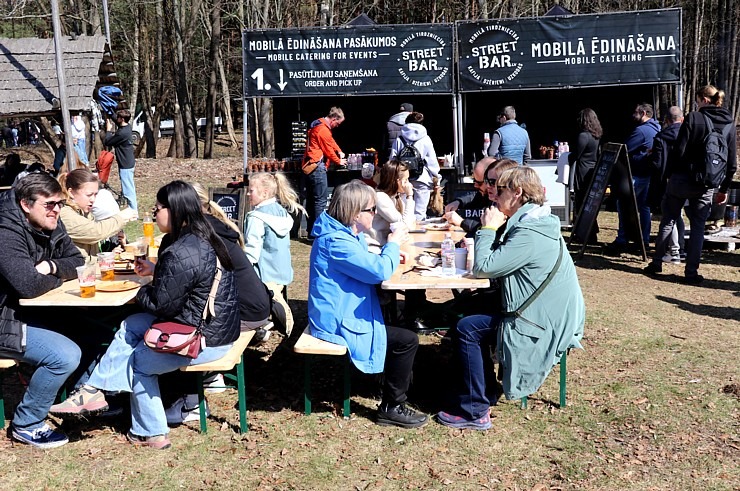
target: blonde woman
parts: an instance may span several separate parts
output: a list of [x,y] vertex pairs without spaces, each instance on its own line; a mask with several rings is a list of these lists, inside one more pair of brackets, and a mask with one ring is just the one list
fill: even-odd
[[293,281],[290,247],[290,232],[295,221],[289,213],[307,213],[299,203],[297,194],[291,187],[286,177],[281,173],[255,173],[249,177],[249,198],[252,209],[247,216],[244,249],[249,260],[254,266],[263,283],[273,292],[273,299],[282,305],[286,312],[285,334],[289,337],[293,326],[292,313],[283,295],[283,289]]
[[94,220],[91,211],[99,190],[98,177],[85,168],[79,168],[68,173],[60,175],[58,180],[65,194],[67,207],[62,207],[60,217],[71,239],[86,259],[97,254],[100,250],[99,242],[107,239],[122,229],[125,223],[135,218],[136,213],[132,208],[127,208],[114,215],[99,221]]

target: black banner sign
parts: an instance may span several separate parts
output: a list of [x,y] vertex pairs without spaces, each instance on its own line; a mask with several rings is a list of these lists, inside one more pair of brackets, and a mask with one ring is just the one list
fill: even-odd
[[364,26],[325,28],[270,30],[244,30],[243,35],[243,48],[245,68],[244,93],[246,97],[270,97],[310,95],[372,94],[430,93],[452,93],[453,26],[449,23],[423,25]]
[[668,10],[503,20],[479,22],[461,22],[456,25],[459,48],[459,86],[461,92],[488,90],[509,90],[523,88],[548,88],[627,84],[676,82],[680,80],[681,28],[681,9]]

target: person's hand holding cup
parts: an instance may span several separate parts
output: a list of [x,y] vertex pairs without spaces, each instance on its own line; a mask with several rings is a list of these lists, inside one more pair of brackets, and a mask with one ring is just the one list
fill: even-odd
[[401,222],[396,222],[391,225],[391,232],[388,236],[388,242],[393,242],[399,244],[403,244],[408,238],[408,230],[406,226]]

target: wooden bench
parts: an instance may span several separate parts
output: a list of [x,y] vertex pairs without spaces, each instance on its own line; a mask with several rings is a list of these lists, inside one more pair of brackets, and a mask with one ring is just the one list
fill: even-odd
[[4,396],[2,391],[3,375],[2,370],[16,366],[17,364],[16,360],[8,359],[0,359],[0,429],[5,429],[5,417]]
[[343,415],[346,419],[350,417],[350,361],[347,355],[347,350],[346,346],[334,344],[314,337],[310,334],[310,329],[308,326],[299,338],[294,347],[294,352],[300,354],[306,355],[304,362],[304,415],[310,415],[312,410],[311,376],[313,359],[318,356],[339,356],[344,357],[344,361],[343,408]]
[[[567,355],[570,350],[569,347],[562,355],[559,363],[560,367],[559,395],[559,400],[560,408],[562,409],[566,407],[566,386],[567,364]],[[521,397],[521,408],[526,410],[527,406],[527,396]]]
[[[184,372],[192,372],[196,373],[198,392],[200,423],[200,429],[201,433],[207,433],[206,403],[203,385],[204,372],[227,372],[236,367],[236,377],[238,398],[240,433],[248,432],[246,401],[246,391],[243,353],[255,334],[255,330],[242,332],[229,351],[221,358],[212,362],[183,367],[179,369]],[[273,328],[271,322],[261,328],[265,329]]]

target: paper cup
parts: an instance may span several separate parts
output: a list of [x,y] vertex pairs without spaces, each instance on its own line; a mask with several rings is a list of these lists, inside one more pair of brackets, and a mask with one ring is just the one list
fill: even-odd
[[455,253],[455,265],[456,269],[462,270],[466,270],[467,253],[467,249],[463,248],[456,248]]

